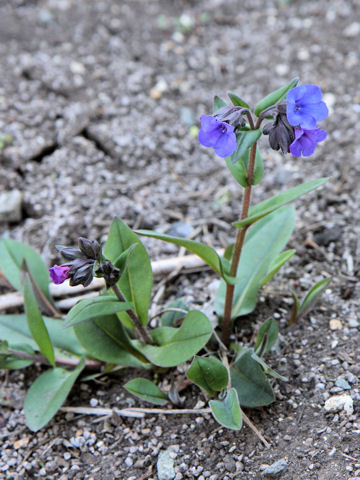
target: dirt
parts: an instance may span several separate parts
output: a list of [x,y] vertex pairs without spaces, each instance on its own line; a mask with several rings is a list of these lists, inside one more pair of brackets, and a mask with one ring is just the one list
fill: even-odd
[[[57,260],[54,244],[73,244],[80,235],[103,240],[115,214],[133,227],[167,231],[181,220],[196,230],[198,239],[223,248],[235,234],[228,225],[239,217],[241,192],[224,167],[223,161],[198,144],[190,130],[201,114],[210,113],[213,94],[225,97],[227,91],[233,91],[252,104],[293,77],[320,85],[332,113],[324,124],[329,136],[310,159],[298,159],[271,151],[264,140],[262,147],[265,169],[263,182],[254,189],[253,203],[301,182],[323,176],[332,177],[324,188],[297,202],[297,225],[288,248],[297,248],[297,254],[261,294],[256,312],[235,326],[238,339],[248,339],[269,314],[279,320],[281,336],[280,348],[270,354],[267,361],[290,381],[275,383],[277,401],[272,406],[246,412],[271,445],[267,450],[246,425],[239,433],[223,429],[209,416],[149,415],[142,419],[112,417],[95,422],[92,417],[61,413],[38,433],[30,433],[25,424],[21,406],[26,389],[39,372],[37,367],[18,372],[2,373],[2,390],[10,401],[1,410],[0,479],[155,479],[159,452],[173,446],[176,480],[191,478],[218,480],[263,478],[264,466],[285,458],[288,467],[278,475],[285,480],[360,479],[359,306],[359,191],[360,151],[357,129],[360,109],[359,74],[360,6],[357,0],[280,1],[270,0],[130,1],[16,0],[0,3],[0,47],[2,78],[0,89],[0,132],[13,136],[13,142],[3,150],[0,162],[0,192],[19,188],[23,193],[22,222],[0,225],[1,235],[24,241],[38,249],[49,264]],[[68,398],[67,406],[124,407],[141,403],[130,398],[121,385],[133,374],[127,372],[100,382],[81,382]],[[195,307],[207,308],[213,276],[203,271],[168,281],[161,301],[182,296]],[[330,275],[333,279],[316,308],[297,325],[287,326],[291,302],[290,287],[302,295],[314,282]],[[328,397],[345,393],[352,397],[354,412],[328,412],[323,408]],[[145,240],[153,260],[178,255],[178,248],[154,240]],[[192,408],[203,397],[195,387],[184,391],[186,408]]]

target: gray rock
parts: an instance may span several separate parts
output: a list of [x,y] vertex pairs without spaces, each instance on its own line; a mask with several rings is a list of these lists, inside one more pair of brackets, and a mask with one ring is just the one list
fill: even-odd
[[283,473],[287,471],[288,466],[288,462],[283,458],[266,467],[265,468],[262,473],[262,476],[273,478],[280,477]]
[[173,451],[172,449],[168,449],[160,452],[158,457],[157,466],[158,480],[173,480],[175,476],[174,463],[172,456]]
[[23,194],[18,190],[15,189],[10,191],[0,193],[0,222],[20,222],[22,218],[22,213],[21,209]]
[[190,236],[194,231],[193,227],[185,221],[178,221],[180,222],[175,222],[171,227],[169,233],[169,235],[185,238]]
[[226,471],[234,473],[235,471],[236,473],[237,466],[236,468],[236,463],[234,459],[231,455],[226,455],[223,460]]
[[336,379],[335,385],[338,387],[344,390],[348,390],[352,388],[350,386],[349,384],[344,378],[340,377]]

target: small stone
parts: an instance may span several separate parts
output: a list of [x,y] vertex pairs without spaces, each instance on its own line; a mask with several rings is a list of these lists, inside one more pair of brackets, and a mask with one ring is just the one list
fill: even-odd
[[192,235],[194,231],[193,227],[188,223],[185,221],[180,221],[172,224],[171,229],[170,227],[169,235],[174,236],[185,238],[186,238]]
[[98,400],[94,398],[90,399],[90,406],[92,407],[96,407],[98,404]]
[[338,330],[342,329],[342,324],[340,320],[336,319],[331,319],[329,323],[330,329],[334,331],[334,330]]
[[343,394],[339,395],[333,396],[327,399],[325,403],[324,408],[327,412],[337,412],[343,410],[344,410],[347,415],[352,415],[353,411],[353,401],[350,395],[348,394]]
[[345,28],[343,32],[344,36],[349,37],[353,37],[357,36],[360,32],[360,23],[358,22],[353,22]]
[[272,478],[279,477],[282,473],[286,472],[288,467],[288,463],[286,459],[284,458],[277,461],[270,465],[265,467],[262,473],[263,476],[267,476]]
[[348,326],[351,328],[358,328],[360,325],[360,324],[357,318],[353,315],[348,318]]
[[350,386],[349,384],[344,378],[340,377],[336,379],[335,385],[338,387],[344,390],[348,390],[352,388]]
[[124,462],[127,467],[131,467],[133,465],[133,461],[131,457],[128,456],[125,460]]
[[15,189],[13,190],[0,193],[0,222],[20,222],[22,218],[22,204],[23,194],[19,190]]
[[223,460],[225,467],[225,468],[228,472],[232,472],[232,473],[236,472],[236,463],[233,457],[229,455],[226,455]]
[[14,445],[15,449],[19,449],[23,448],[27,446],[29,442],[29,437],[24,437],[14,442]]
[[159,453],[157,464],[158,480],[173,480],[175,476],[174,464],[174,460],[172,459],[170,454],[173,450],[169,449]]

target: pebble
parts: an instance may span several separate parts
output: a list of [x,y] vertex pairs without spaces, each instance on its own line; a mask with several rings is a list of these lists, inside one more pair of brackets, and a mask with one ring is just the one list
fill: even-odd
[[288,463],[286,459],[284,458],[283,458],[264,468],[262,472],[262,476],[267,476],[273,478],[274,478],[278,477],[282,475],[282,473],[286,472],[288,467]]
[[19,190],[15,189],[13,190],[7,191],[0,193],[0,222],[20,222],[22,218],[22,204],[23,194]]
[[342,324],[340,320],[336,319],[331,319],[329,323],[330,329],[334,331],[334,330],[338,330],[342,329]]
[[348,390],[352,388],[350,386],[349,384],[344,378],[340,377],[336,379],[335,385],[338,387],[344,390]]
[[353,37],[357,36],[360,32],[360,23],[358,22],[353,22],[345,28],[343,32],[344,36],[349,37]]
[[325,401],[324,409],[328,412],[337,412],[343,410],[344,410],[347,415],[352,415],[354,409],[353,408],[353,401],[350,395],[348,394],[344,394],[340,395],[332,396]]
[[175,476],[174,464],[174,460],[170,454],[173,451],[170,449],[160,452],[158,457],[157,466],[158,480],[173,480]]

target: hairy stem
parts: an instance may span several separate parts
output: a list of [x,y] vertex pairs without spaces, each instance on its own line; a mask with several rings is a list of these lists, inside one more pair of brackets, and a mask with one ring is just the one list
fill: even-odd
[[[42,364],[51,365],[49,361],[41,354],[30,354],[26,352],[21,351],[9,348],[7,353],[12,357],[23,360],[28,360],[41,363]],[[78,364],[78,360],[69,358],[55,357],[55,363],[57,366],[72,367],[76,367]],[[86,359],[85,364],[85,368],[92,370],[101,370],[102,363],[98,361]]]
[[[141,323],[139,319],[132,309],[128,309],[130,310],[126,310],[126,312],[129,316],[133,322],[135,327],[138,334],[146,344],[152,344],[152,341],[147,331]],[[111,287],[117,297],[121,302],[125,302],[126,300],[125,298],[122,294],[118,286],[116,284]]]
[[[227,283],[226,288],[224,311],[222,330],[222,342],[227,346],[229,345],[229,341],[231,326],[231,318],[235,285]],[[251,147],[247,175],[247,186],[244,193],[241,217],[241,219],[245,219],[248,215],[249,210],[255,163],[257,143],[256,141]],[[245,226],[238,231],[234,248],[230,272],[230,276],[235,277],[237,276],[237,271],[245,238],[246,233],[248,226]],[[259,129],[262,120],[258,119],[257,124],[251,129]]]

